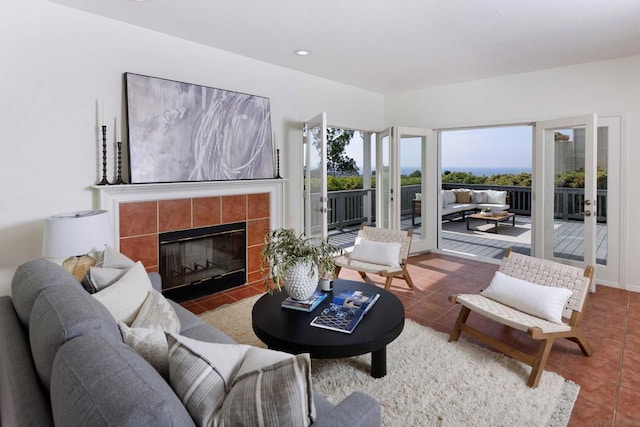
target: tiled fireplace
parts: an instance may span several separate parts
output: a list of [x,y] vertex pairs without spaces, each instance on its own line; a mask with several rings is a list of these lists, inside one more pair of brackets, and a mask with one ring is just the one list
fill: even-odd
[[99,208],[110,211],[120,251],[135,261],[141,261],[148,271],[160,271],[159,258],[160,254],[159,237],[169,233],[221,225],[244,223],[246,230],[246,283],[261,282],[260,257],[264,233],[270,229],[282,226],[283,180],[260,180],[256,181],[239,181],[157,184],[141,184],[113,186],[94,186],[99,198]]

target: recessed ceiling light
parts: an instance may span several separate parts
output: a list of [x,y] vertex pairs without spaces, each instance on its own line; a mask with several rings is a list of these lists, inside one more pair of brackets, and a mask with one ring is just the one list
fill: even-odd
[[295,54],[301,56],[306,56],[310,54],[310,52],[306,50],[298,50],[294,51]]

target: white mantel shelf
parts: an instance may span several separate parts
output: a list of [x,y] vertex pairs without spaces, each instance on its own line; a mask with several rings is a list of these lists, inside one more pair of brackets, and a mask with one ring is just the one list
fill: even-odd
[[107,185],[96,185],[92,186],[98,197],[98,208],[106,210],[110,213],[115,231],[119,230],[119,204],[121,203],[208,197],[238,195],[242,194],[265,193],[270,193],[270,216],[272,229],[283,227],[284,209],[284,187],[286,180],[282,179],[218,181],[139,184]]

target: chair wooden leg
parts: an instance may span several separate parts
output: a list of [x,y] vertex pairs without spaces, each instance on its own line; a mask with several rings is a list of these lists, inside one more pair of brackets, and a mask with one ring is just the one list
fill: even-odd
[[403,265],[402,268],[403,272],[403,276],[407,283],[410,288],[414,288],[414,284],[406,266],[407,265]]
[[460,336],[462,331],[461,327],[466,321],[469,315],[471,310],[465,306],[461,306],[460,312],[453,329],[450,334],[449,341],[450,342],[458,340]]
[[590,345],[586,336],[582,330],[575,330],[575,336],[566,338],[578,344],[580,348],[584,355],[589,356],[593,353],[593,349]]
[[527,383],[528,386],[533,388],[537,387],[542,373],[555,339],[554,338],[550,338],[542,341],[532,367],[532,370]]
[[390,290],[393,278],[393,276],[387,276],[385,284],[385,290]]

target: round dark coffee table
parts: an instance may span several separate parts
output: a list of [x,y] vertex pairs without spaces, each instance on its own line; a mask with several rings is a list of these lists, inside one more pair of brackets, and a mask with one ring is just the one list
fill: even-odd
[[[255,333],[269,348],[294,354],[309,353],[312,358],[344,358],[371,352],[371,375],[375,378],[380,378],[386,375],[386,346],[399,336],[404,326],[404,306],[394,294],[376,286],[361,282],[335,279],[334,288],[323,302],[310,313],[283,308],[279,305],[287,296],[286,291],[263,295],[255,304],[252,311],[252,325]],[[327,306],[334,296],[345,290],[361,290],[365,292],[381,294],[379,299],[351,334],[343,333],[310,326],[310,322]]]

